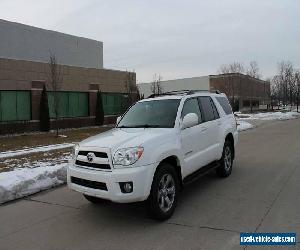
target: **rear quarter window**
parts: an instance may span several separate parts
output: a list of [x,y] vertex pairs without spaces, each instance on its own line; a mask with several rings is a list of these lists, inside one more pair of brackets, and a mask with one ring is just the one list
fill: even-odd
[[230,115],[228,114],[232,114],[232,109],[227,98],[225,97],[216,97],[216,99],[223,109],[225,113],[225,114]]
[[202,97],[198,97],[199,102],[201,107],[201,109],[203,113],[205,121],[211,121],[219,118],[219,115],[215,106],[211,98],[207,96],[200,96]]

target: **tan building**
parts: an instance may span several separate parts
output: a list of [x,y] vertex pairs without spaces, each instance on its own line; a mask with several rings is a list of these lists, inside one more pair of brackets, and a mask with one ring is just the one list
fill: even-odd
[[[204,76],[171,80],[161,81],[160,84],[163,92],[178,90],[218,90],[226,94],[228,97],[234,110],[250,110],[252,105],[252,109],[267,108],[270,102],[270,83],[268,82],[245,75],[236,73],[226,74]],[[142,83],[138,85],[140,93],[146,97],[152,94],[152,83]]]
[[248,76],[243,74],[237,73],[229,73],[231,74],[210,75],[210,90],[218,90],[225,93],[228,97],[234,110],[248,110],[252,109],[256,110],[260,108],[265,109],[269,107],[270,101],[270,83],[266,81]]
[[[39,129],[40,102],[42,90],[45,84],[47,89],[50,117],[54,118],[53,87],[50,83],[51,75],[48,61],[50,57],[49,50],[58,60],[61,82],[58,89],[60,98],[59,112],[60,120],[60,128],[90,126],[95,124],[95,112],[98,89],[102,92],[103,103],[105,116],[105,123],[112,123],[118,114],[122,113],[128,101],[128,85],[135,89],[136,78],[135,73],[107,69],[103,68],[103,43],[92,40],[64,34],[0,20],[0,36],[6,38],[0,42],[0,134],[21,132]],[[22,43],[22,37],[26,39],[26,43]],[[40,40],[43,46],[37,45]]]

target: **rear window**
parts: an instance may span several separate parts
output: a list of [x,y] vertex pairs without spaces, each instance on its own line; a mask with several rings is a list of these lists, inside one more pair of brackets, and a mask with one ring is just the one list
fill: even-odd
[[227,115],[230,114],[232,114],[232,109],[229,103],[227,98],[225,97],[216,97],[217,100],[222,107],[224,111]]

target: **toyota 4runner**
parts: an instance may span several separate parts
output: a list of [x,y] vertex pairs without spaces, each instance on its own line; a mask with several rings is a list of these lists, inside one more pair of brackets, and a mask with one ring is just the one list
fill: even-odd
[[218,92],[198,91],[174,91],[139,101],[132,106],[123,116],[118,118],[116,128],[89,138],[75,146],[73,158],[70,162],[68,169],[68,186],[72,189],[81,193],[91,202],[96,203],[103,199],[121,203],[127,203],[147,200],[150,213],[154,218],[162,220],[167,219],[173,214],[177,201],[179,189],[189,182],[210,170],[215,169],[217,174],[222,177],[226,177],[231,174],[235,152],[235,148],[238,138],[237,125],[229,103],[225,95]]

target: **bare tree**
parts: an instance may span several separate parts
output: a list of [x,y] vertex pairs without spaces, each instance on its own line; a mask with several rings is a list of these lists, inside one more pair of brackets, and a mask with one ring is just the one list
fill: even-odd
[[260,76],[260,70],[257,62],[255,61],[251,61],[249,65],[249,68],[247,70],[247,75],[248,75],[255,78],[260,78],[261,74]]
[[218,72],[222,74],[231,73],[244,73],[244,67],[243,63],[239,62],[235,62],[237,61],[230,63],[229,64],[225,64],[221,65],[221,66]]
[[124,82],[125,82],[125,86],[127,97],[127,102],[124,108],[124,111],[133,104],[134,100],[134,96],[137,92],[137,86],[136,88],[134,73],[126,71],[126,74]]
[[282,88],[280,83],[280,79],[278,75],[277,75],[273,77],[271,81],[271,101],[272,109],[275,104],[277,104],[279,110],[279,108],[280,102],[282,94]]
[[[271,91],[271,84],[272,78],[268,77],[266,78],[265,79],[266,84],[265,82],[264,85],[264,97],[271,101],[271,103],[268,103],[267,105],[267,109],[268,111],[271,107],[273,111],[273,109]],[[270,88],[269,88],[266,86],[270,86]]]
[[161,82],[162,78],[160,74],[154,74],[153,78],[153,82],[151,84],[151,90],[152,94],[157,95],[161,94],[162,92],[163,94],[163,87],[161,86]]
[[49,89],[54,92],[53,93],[53,100],[55,120],[56,132],[56,136],[58,136],[59,132],[59,125],[58,123],[59,119],[59,115],[60,101],[61,103],[60,96],[60,92],[63,79],[61,66],[57,63],[57,60],[56,55],[50,52],[49,63],[48,61],[49,71]]
[[[235,111],[238,109],[235,106],[235,98],[237,90],[237,87],[241,88],[241,79],[240,74],[245,72],[244,71],[244,67],[242,63],[238,62],[232,62],[234,63],[227,64],[223,64],[218,71],[218,73],[223,74],[222,80],[223,80],[224,85],[226,94],[230,97],[232,106]],[[236,77],[237,79],[238,77],[238,87],[235,81]]]
[[294,69],[292,64],[289,64],[286,71],[286,77],[288,88],[288,92],[290,108],[291,110],[294,103],[294,99],[296,92],[295,75]]
[[300,87],[300,70],[298,70],[295,72],[295,76],[296,90],[296,98],[297,112],[299,112],[299,103]]
[[[260,72],[258,64],[256,61],[251,61],[249,64],[249,69],[248,67],[246,74],[254,78],[260,78]],[[253,111],[253,94],[254,96],[253,89],[253,84],[251,84],[250,87],[250,104],[251,114]]]
[[279,85],[280,97],[281,101],[284,106],[288,104],[293,105],[295,93],[296,92],[295,81],[295,71],[292,63],[288,61],[281,61],[278,65],[278,74],[275,76],[277,80],[277,84]]

